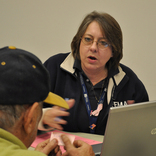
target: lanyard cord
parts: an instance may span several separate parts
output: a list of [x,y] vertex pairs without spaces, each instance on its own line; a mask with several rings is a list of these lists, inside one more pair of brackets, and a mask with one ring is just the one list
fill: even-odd
[[[80,72],[79,76],[80,74],[80,80],[83,91],[84,98],[88,114],[89,118],[90,126],[89,125],[90,129],[90,132],[93,133],[94,133],[95,129],[94,129],[96,126],[97,116],[94,116],[90,115],[91,113],[92,112],[90,103],[88,95],[86,86],[84,82],[82,74]],[[104,87],[104,89],[101,95],[100,99],[98,103],[98,105],[101,104],[103,105],[104,100],[106,91],[107,91],[106,87]],[[97,107],[98,109],[98,106]]]

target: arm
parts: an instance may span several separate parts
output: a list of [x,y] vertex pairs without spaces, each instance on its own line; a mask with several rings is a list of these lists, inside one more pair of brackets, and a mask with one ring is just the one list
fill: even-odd
[[127,87],[126,88],[124,91],[128,93],[126,94],[130,97],[131,95],[131,98],[127,98],[127,100],[134,100],[135,103],[144,102],[149,101],[149,97],[146,89],[143,83],[138,77],[130,68],[125,66],[126,65],[121,64],[120,65],[122,69],[126,74],[127,83],[124,85],[127,85],[123,88]]
[[[64,120],[58,117],[65,116],[69,116],[69,112],[67,112],[63,109],[57,106],[53,106],[52,108],[44,108],[43,110],[43,114],[41,119],[39,123],[38,129],[41,130],[51,130],[55,128],[59,130],[63,130],[62,126],[61,125],[61,124],[65,124],[68,123]],[[74,99],[71,99],[67,101],[67,102],[69,106],[70,109],[73,105],[74,105],[75,101]],[[49,128],[45,128],[44,125],[47,125],[48,127]]]

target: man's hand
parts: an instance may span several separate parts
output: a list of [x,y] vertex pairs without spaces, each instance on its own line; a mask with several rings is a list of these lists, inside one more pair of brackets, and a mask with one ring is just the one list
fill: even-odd
[[61,135],[62,141],[64,142],[65,146],[65,148],[66,152],[62,154],[64,155],[61,156],[95,156],[95,155],[91,146],[91,145],[88,144],[80,140],[75,140],[73,144],[72,145],[69,139],[66,135]]
[[53,139],[51,142],[50,139],[48,139],[44,141],[40,143],[39,143],[35,149],[37,151],[39,151],[49,156],[61,156],[62,153],[59,146],[58,147],[58,143],[57,139]]

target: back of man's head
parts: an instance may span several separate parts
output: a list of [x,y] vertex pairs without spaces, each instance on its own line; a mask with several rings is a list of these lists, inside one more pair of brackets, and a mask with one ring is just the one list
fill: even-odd
[[0,50],[0,74],[1,72],[0,81],[0,104],[6,105],[25,104],[30,104],[36,102],[42,101],[46,98],[48,94],[50,89],[49,74],[48,72],[37,57],[31,53],[24,50],[18,49],[14,47],[6,47],[1,49]]
[[15,122],[20,116],[23,111],[25,111],[26,105],[30,105],[34,103],[35,102],[40,102],[44,100],[45,100],[48,95],[50,88],[50,80],[48,71],[45,68],[42,64],[42,63],[36,56],[31,53],[11,46],[12,47],[5,47],[1,49],[0,50],[0,74],[1,72],[0,81],[0,127],[6,129],[7,129],[7,127],[13,126]]
[[0,72],[1,76],[0,77],[0,126],[2,129],[2,123],[6,123],[5,125],[7,126],[7,120],[5,115],[7,114],[7,118],[10,118],[10,116],[14,116],[14,119],[11,119],[10,123],[8,125],[13,125],[15,120],[21,115],[21,112],[25,110],[25,105],[31,105],[35,102],[41,102],[45,100],[47,103],[57,105],[65,108],[69,108],[66,102],[60,97],[50,92],[50,78],[49,74],[47,70],[43,65],[41,61],[33,54],[27,51],[10,46],[11,47],[5,47],[1,49],[0,50]]

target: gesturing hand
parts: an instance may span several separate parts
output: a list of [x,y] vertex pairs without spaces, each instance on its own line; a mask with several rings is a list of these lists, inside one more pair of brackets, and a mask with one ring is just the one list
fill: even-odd
[[[63,130],[62,126],[61,125],[62,123],[63,125],[67,123],[66,121],[58,117],[65,116],[69,116],[69,112],[66,112],[65,109],[62,108],[57,106],[53,106],[53,107],[45,112],[43,116],[43,120],[42,122],[50,127],[55,128],[59,130]],[[71,99],[65,102],[69,103],[68,104],[70,109],[73,105],[74,105],[75,101],[74,99]]]

